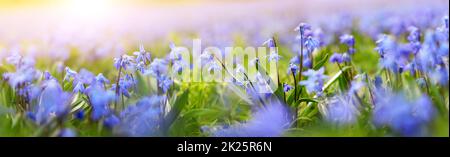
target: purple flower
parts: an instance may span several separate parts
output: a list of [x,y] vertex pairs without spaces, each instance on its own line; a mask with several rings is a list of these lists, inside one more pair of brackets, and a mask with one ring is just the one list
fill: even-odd
[[235,124],[226,128],[222,127],[218,129],[215,129],[211,131],[212,136],[221,137],[275,137],[282,136],[285,131],[290,127],[291,123],[291,119],[289,110],[285,106],[278,102],[272,102],[271,104],[263,108],[259,108],[255,113],[253,113],[252,119],[244,123]]
[[312,69],[310,69],[302,73],[303,75],[308,77],[307,80],[300,81],[299,85],[304,85],[309,93],[315,92],[317,93],[321,93],[324,82],[324,81],[327,77],[328,76],[324,75],[324,69],[323,67],[316,71]]

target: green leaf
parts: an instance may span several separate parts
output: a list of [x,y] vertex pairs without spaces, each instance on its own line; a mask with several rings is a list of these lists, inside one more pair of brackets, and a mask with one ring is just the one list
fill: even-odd
[[320,69],[325,63],[327,63],[329,56],[328,52],[327,54],[325,54],[324,58],[317,63],[315,64],[313,69],[316,70]]
[[338,72],[325,83],[322,89],[324,91],[325,91],[335,82],[337,82],[335,81],[339,79],[338,78],[347,70],[351,68],[348,66],[344,67],[343,66],[342,70],[341,70]]
[[168,114],[164,117],[164,120],[162,128],[163,133],[166,134],[168,130],[173,123],[178,117],[180,113],[183,109],[188,103],[189,97],[189,88],[182,93],[183,94],[177,95],[177,96],[175,101],[171,109]]

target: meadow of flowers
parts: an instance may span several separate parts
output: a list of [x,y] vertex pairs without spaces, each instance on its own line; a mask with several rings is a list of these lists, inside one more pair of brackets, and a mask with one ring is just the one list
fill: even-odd
[[[91,42],[81,41],[66,41],[74,38],[55,38],[48,46],[53,53],[39,56],[40,49],[33,49],[23,43],[0,47],[0,136],[60,136],[64,137],[83,136],[206,136],[210,137],[349,136],[449,136],[449,28],[448,5],[426,9],[417,8],[399,12],[388,10],[359,14],[340,14],[332,17],[307,18],[297,22],[297,17],[280,19],[280,32],[264,33],[264,25],[270,25],[271,21],[260,21],[257,26],[246,28],[240,25],[233,29],[245,30],[243,35],[235,35],[232,28],[219,28],[185,32],[173,35],[170,40],[164,39],[148,42],[133,43],[130,49],[122,48],[118,41]],[[242,53],[238,51],[216,53],[205,50],[198,56],[184,56],[181,51],[192,49],[190,45],[195,37],[222,50],[223,45],[238,47],[257,46],[267,48],[267,54],[249,58],[241,58],[242,62],[234,61],[232,66],[225,66],[224,57],[229,53]],[[196,81],[187,81],[178,75],[184,71],[192,72],[187,76],[221,73],[226,80]],[[275,64],[275,71],[269,69],[265,62]]]

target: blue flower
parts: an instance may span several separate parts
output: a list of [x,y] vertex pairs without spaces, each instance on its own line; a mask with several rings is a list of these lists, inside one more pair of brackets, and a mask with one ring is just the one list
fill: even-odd
[[353,94],[343,94],[345,95],[341,95],[335,96],[328,101],[325,107],[326,109],[323,110],[325,120],[328,122],[333,123],[339,125],[345,125],[355,123],[358,119],[358,117],[360,113],[355,102],[355,98],[354,98]]
[[36,121],[36,117],[35,113],[31,112],[32,111],[27,111],[26,113],[26,117],[31,120],[34,121]]
[[354,47],[355,43],[355,40],[353,36],[348,34],[343,34],[345,35],[340,36],[340,43],[342,43],[348,45],[350,47]]
[[16,53],[13,53],[12,55],[6,58],[6,61],[10,64],[15,65],[13,66],[19,67],[22,59],[23,58],[20,54]]
[[127,69],[129,69],[129,67],[133,67],[134,65],[134,57],[127,55],[123,55],[119,58],[114,58],[114,67],[115,65],[116,69],[118,69],[122,68],[126,70]]
[[342,54],[343,63],[344,62],[350,62],[351,60],[351,58],[349,54],[347,53],[346,53]]
[[374,80],[374,84],[376,88],[381,88],[383,83],[383,81],[381,77],[380,76],[376,76]]
[[174,61],[172,67],[173,73],[178,74],[176,73],[181,73],[186,66],[187,66],[185,62],[182,60],[178,61]]
[[39,99],[38,105],[36,111],[36,122],[39,124],[47,124],[51,119],[55,117],[60,118],[64,116],[68,113],[70,108],[69,109],[70,101],[71,97],[69,93],[64,92],[62,88],[59,83],[55,80],[49,80],[44,83],[43,88],[44,88]]
[[301,23],[293,30],[300,32],[298,33],[302,36],[304,35],[306,31],[310,31],[311,27],[309,24],[305,23]]
[[103,124],[106,127],[111,129],[112,128],[113,128],[120,123],[120,119],[115,115],[113,114],[104,119]]
[[303,66],[308,68],[312,68],[312,64],[311,59],[307,58],[305,60],[304,58]]
[[[122,94],[127,97],[131,97],[130,96],[129,90],[133,87],[135,87],[136,83],[134,79],[129,75],[128,74],[124,77],[120,78],[118,83],[119,87],[118,91],[121,95]],[[111,88],[112,91],[116,91],[117,89],[117,84],[113,84]]]
[[300,60],[298,56],[294,56],[293,59],[292,57],[289,63],[292,64],[300,64]]
[[308,51],[308,53],[312,53],[314,50],[315,49],[319,47],[319,41],[311,36],[307,36],[305,41],[304,45]]
[[90,102],[93,108],[91,118],[95,121],[110,113],[110,109],[109,104],[115,100],[116,99],[115,94],[114,92],[109,90],[107,92],[103,87],[99,86],[101,85],[93,84],[86,89],[86,92],[90,99]]
[[200,56],[200,63],[202,67],[205,65],[214,61],[214,57],[211,53],[207,52],[203,52]]
[[324,82],[324,81],[327,77],[328,76],[324,75],[324,69],[323,67],[316,71],[312,69],[310,69],[302,73],[303,75],[308,77],[308,79],[306,80],[300,81],[300,85],[304,85],[309,93],[315,92],[317,93],[321,93]]
[[84,84],[82,82],[78,82],[74,88],[73,91],[73,93],[84,93],[85,89]]
[[290,63],[289,66],[288,73],[293,73],[295,75],[298,73],[299,69],[299,68],[296,64]]
[[3,74],[3,78],[7,81],[12,88],[17,89],[18,86],[20,85],[24,85],[31,84],[34,80],[39,78],[41,73],[36,70],[32,67],[23,67],[18,69],[14,72],[5,73]]
[[162,89],[163,93],[166,93],[173,83],[173,82],[170,78],[165,75],[164,75],[160,77],[158,77],[158,86]]
[[378,52],[379,53],[381,58],[384,58],[384,55],[389,51],[391,51],[395,49],[396,44],[394,40],[388,36],[384,34],[383,34],[379,36],[377,41],[376,42],[377,47],[375,48]]
[[171,50],[171,52],[169,54],[169,59],[172,61],[178,60],[182,60],[182,53],[181,55],[182,49],[178,47],[173,43],[171,42],[169,45],[169,46]]
[[343,61],[343,56],[341,54],[334,52],[336,53],[332,53],[334,54],[330,57],[330,62],[335,63],[342,63]]
[[136,57],[136,63],[140,63],[141,62],[146,63],[144,64],[150,63],[151,59],[151,54],[150,52],[146,52],[146,50],[145,50],[143,45],[141,45],[143,44],[139,45],[139,51],[133,53]]
[[162,116],[162,106],[164,102],[165,97],[161,96],[152,96],[143,98],[136,103],[136,105],[131,105],[121,112],[120,116],[122,120],[117,128],[119,133],[124,134],[130,136],[140,136],[138,137],[147,136],[158,136],[160,133],[159,127],[161,123],[162,119],[161,114]]
[[44,74],[44,80],[50,80],[55,78],[47,71],[45,71]]
[[293,87],[286,83],[284,83],[283,86],[283,91],[286,92],[287,92],[293,89]]
[[269,61],[273,61],[278,62],[281,57],[275,50],[273,53],[272,51],[268,57],[270,57],[268,59]]
[[79,120],[83,120],[85,116],[85,112],[83,110],[79,110],[79,111],[75,113],[74,117]]
[[269,39],[262,44],[265,45],[266,45],[270,48],[275,48],[276,46],[275,41],[271,38]]
[[156,77],[160,77],[159,76],[167,73],[168,68],[167,61],[166,61],[162,59],[156,58],[156,60],[155,58],[151,64],[150,63],[150,68],[148,72],[149,73],[154,76]]
[[108,84],[111,82],[101,73],[99,73],[96,77],[95,80],[99,83],[104,84]]
[[407,29],[409,30],[409,34],[407,38],[408,41],[412,43],[419,42],[420,42],[420,32],[418,28],[413,26],[411,26]]
[[423,95],[415,100],[408,100],[403,94],[399,94],[393,93],[387,90],[386,90],[376,92],[375,107],[373,112],[374,122],[377,126],[388,126],[396,132],[401,134],[405,136],[422,136],[426,134],[423,129],[425,125],[432,120],[434,116],[435,110],[430,100],[427,96]]
[[291,119],[289,110],[282,104],[274,101],[269,105],[263,108],[259,108],[253,115],[251,119],[244,123],[235,124],[231,126],[225,127],[220,127],[217,129],[212,129],[211,135],[217,137],[275,137],[282,136],[285,131],[290,127],[291,123]]
[[448,84],[449,82],[449,69],[445,69],[447,68],[440,66],[438,66],[429,74],[431,79],[433,82],[444,86]]
[[139,61],[137,65],[136,63],[136,70],[142,73],[145,73],[145,69],[146,71],[145,67],[146,69],[145,64],[145,63],[141,61],[140,63]]
[[65,128],[59,131],[61,132],[58,133],[58,137],[76,137],[76,135],[75,131],[72,131],[74,130],[67,128]]
[[85,69],[81,69],[78,74],[77,76],[76,74],[75,81],[73,82],[77,83],[82,82],[80,83],[87,84],[91,84],[94,80],[95,82],[95,75],[89,71]]
[[78,74],[77,72],[73,70],[68,67],[65,68],[66,73],[64,79],[64,81],[69,81],[72,77],[74,80],[77,74]]

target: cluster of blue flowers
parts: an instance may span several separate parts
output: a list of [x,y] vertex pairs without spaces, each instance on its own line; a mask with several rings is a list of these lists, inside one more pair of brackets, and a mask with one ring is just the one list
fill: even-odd
[[[257,71],[255,77],[248,76],[244,66],[237,64],[233,72],[229,69],[211,52],[205,51],[199,57],[200,67],[193,67],[182,54],[185,49],[178,47],[173,43],[169,44],[170,51],[165,58],[152,58],[152,54],[144,49],[144,45],[139,45],[139,50],[130,55],[124,54],[114,58],[113,65],[117,73],[113,80],[108,79],[109,73],[101,73],[95,74],[86,69],[61,68],[60,75],[46,71],[42,72],[36,68],[34,59],[16,54],[12,55],[5,60],[14,67],[15,71],[3,73],[3,79],[15,93],[13,102],[18,112],[23,114],[38,127],[42,127],[45,134],[66,137],[77,136],[77,131],[63,124],[74,120],[80,122],[97,122],[114,134],[126,136],[167,136],[168,121],[172,113],[172,99],[178,86],[176,76],[188,68],[200,68],[202,72],[215,73],[225,69],[232,77],[231,89],[241,92],[236,94],[249,103],[251,110],[251,118],[243,122],[212,125],[204,125],[200,130],[206,135],[221,137],[240,136],[264,137],[283,136],[291,127],[299,127],[300,118],[310,118],[301,113],[308,111],[316,111],[325,123],[338,127],[355,125],[364,120],[376,129],[389,130],[393,135],[414,136],[424,136],[429,135],[428,125],[436,118],[437,108],[434,103],[438,100],[431,99],[430,86],[437,87],[434,92],[449,88],[449,66],[448,62],[449,34],[448,16],[444,16],[439,22],[432,22],[436,17],[415,21],[402,20],[396,16],[374,27],[364,27],[365,19],[360,22],[361,28],[357,31],[352,30],[352,16],[344,16],[331,23],[333,26],[326,25],[321,28],[314,29],[310,24],[300,23],[295,29],[299,42],[294,43],[298,47],[287,65],[287,77],[281,77],[277,70],[275,82],[260,64],[263,59],[276,63],[277,69],[284,56],[278,53],[277,39],[273,37],[262,44],[270,48],[270,54],[249,61]],[[379,71],[372,73],[363,72],[353,64],[357,55],[364,53],[356,43],[360,44],[358,31],[372,37],[376,47],[373,51],[379,55]],[[412,78],[419,87],[417,91],[411,92],[401,87],[404,77]],[[144,80],[150,87],[155,81],[155,92],[138,93],[142,88],[140,83]],[[314,63],[323,58],[316,58],[320,54],[332,55],[319,63]],[[340,70],[334,74],[325,67],[335,66]],[[321,50],[330,48],[335,53]],[[363,119],[361,114],[368,113]],[[274,88],[274,83],[281,87]],[[284,83],[279,78],[285,78]]]

